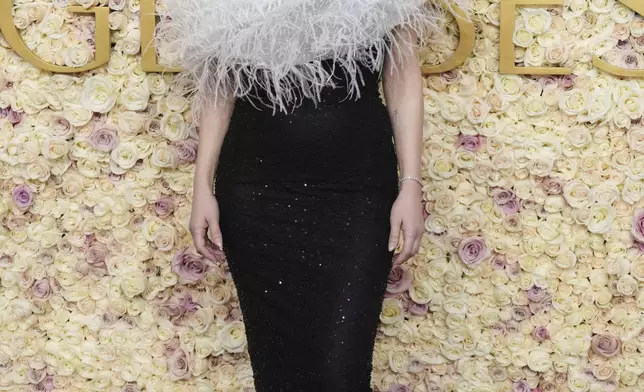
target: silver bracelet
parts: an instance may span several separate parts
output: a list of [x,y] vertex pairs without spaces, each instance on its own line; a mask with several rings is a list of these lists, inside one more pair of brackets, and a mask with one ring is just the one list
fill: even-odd
[[406,180],[412,180],[418,182],[421,186],[422,189],[423,185],[421,181],[421,180],[415,177],[409,176],[405,176],[407,177],[403,177],[398,180],[398,185],[400,188],[401,183]]

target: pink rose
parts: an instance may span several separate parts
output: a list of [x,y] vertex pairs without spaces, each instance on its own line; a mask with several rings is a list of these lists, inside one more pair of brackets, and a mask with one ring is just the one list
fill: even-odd
[[51,296],[52,292],[52,288],[50,282],[48,278],[46,278],[39,280],[35,281],[32,287],[32,292],[35,297],[41,299],[46,300]]
[[555,178],[548,177],[543,179],[542,186],[545,192],[550,195],[556,195],[561,194],[563,186],[560,180],[559,180]]
[[591,350],[596,354],[601,356],[605,358],[609,358],[614,356],[618,354],[621,348],[621,341],[619,338],[608,335],[603,334],[599,334],[594,336],[591,341]]
[[505,268],[506,264],[505,256],[504,256],[500,254],[496,254],[491,260],[491,264],[493,269],[498,270],[502,270]]
[[202,279],[209,268],[209,263],[207,263],[206,259],[199,255],[191,252],[186,248],[174,255],[172,262],[172,271],[178,274],[182,283],[193,283]]
[[622,56],[621,62],[622,64],[625,68],[635,69],[640,68],[639,64],[638,63],[638,58],[631,53],[625,52]]
[[114,128],[104,123],[96,123],[89,137],[89,142],[92,147],[100,151],[109,152],[113,150],[117,145],[119,141],[118,134]]
[[532,333],[532,336],[535,340],[536,341],[540,343],[545,341],[549,339],[549,333],[547,328],[542,326],[539,326],[534,329]]
[[481,237],[470,237],[462,240],[459,245],[458,254],[463,263],[469,266],[475,266],[479,264],[492,254]]
[[174,381],[190,378],[191,374],[190,360],[191,360],[190,356],[182,348],[178,348],[168,359],[167,364],[170,378]]
[[440,79],[447,85],[452,85],[458,83],[462,78],[462,77],[461,73],[457,70],[450,70],[440,74]]
[[564,75],[559,78],[559,85],[564,91],[568,91],[575,87],[575,79],[576,77],[573,75]]
[[544,77],[539,77],[538,81],[543,87],[544,88],[550,86],[557,86],[558,84],[556,77],[552,76],[542,76]]
[[635,239],[641,243],[644,243],[644,209],[639,209],[641,210],[637,210],[633,218],[632,224],[631,233]]
[[173,143],[176,149],[178,157],[181,163],[192,163],[196,160],[198,144],[198,140],[191,138],[179,141]]
[[516,264],[507,264],[505,268],[507,276],[512,279],[514,278],[518,278],[520,276],[521,270],[520,266],[519,265],[515,263]]
[[33,192],[30,187],[24,184],[20,184],[13,189],[12,193],[12,197],[13,201],[17,208],[23,211],[27,210],[31,206],[33,202]]
[[413,278],[413,274],[411,270],[407,267],[402,265],[394,265],[391,270],[389,275],[387,287],[387,292],[396,294],[404,292],[408,290],[411,286]]
[[481,146],[483,138],[479,135],[468,135],[460,134],[459,136],[458,145],[466,150],[471,152],[475,152],[479,150]]

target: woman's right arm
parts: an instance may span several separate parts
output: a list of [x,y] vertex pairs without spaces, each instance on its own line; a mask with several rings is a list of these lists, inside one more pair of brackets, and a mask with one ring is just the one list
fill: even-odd
[[213,193],[213,182],[217,167],[220,153],[224,138],[228,130],[235,102],[232,98],[223,100],[217,105],[210,105],[210,109],[204,111],[199,120],[199,140],[195,171],[192,209],[190,222],[189,226],[197,252],[207,258],[214,261],[223,249],[223,241],[219,226],[219,210],[216,198]]

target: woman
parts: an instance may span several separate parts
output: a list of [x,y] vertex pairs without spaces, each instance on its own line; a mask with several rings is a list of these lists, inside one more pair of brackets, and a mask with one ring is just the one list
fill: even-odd
[[[415,47],[443,16],[438,8],[425,6],[422,0],[379,1],[375,0],[175,0],[168,2],[168,17],[160,21],[160,36],[170,43],[196,87],[194,107],[200,135],[190,227],[197,252],[212,260],[224,250],[241,305],[256,391],[358,392],[370,391],[372,352],[391,263],[402,263],[418,252],[423,227],[421,193],[421,161],[423,114],[422,80]],[[382,78],[386,106],[382,103],[377,85]],[[392,260],[396,247],[401,250]]]

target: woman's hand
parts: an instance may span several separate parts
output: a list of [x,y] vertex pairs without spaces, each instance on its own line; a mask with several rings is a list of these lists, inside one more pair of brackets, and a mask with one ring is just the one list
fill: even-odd
[[200,188],[196,187],[194,192],[192,206],[191,217],[189,227],[196,250],[200,254],[211,261],[215,261],[223,255],[223,244],[222,237],[219,225],[219,209],[217,201],[212,191],[206,188]]
[[391,228],[388,247],[390,251],[394,249],[398,246],[401,231],[402,231],[404,244],[401,252],[394,257],[394,264],[399,264],[404,262],[419,252],[420,242],[424,229],[424,223],[422,213],[422,208],[421,185],[414,181],[403,181],[397,198],[392,207],[390,219]]

